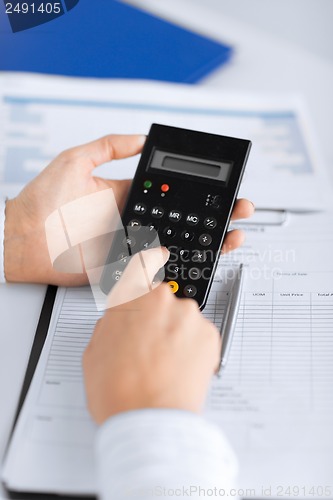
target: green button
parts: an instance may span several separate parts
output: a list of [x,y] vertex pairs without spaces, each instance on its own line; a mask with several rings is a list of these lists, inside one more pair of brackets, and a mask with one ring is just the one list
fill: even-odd
[[152,182],[150,180],[146,180],[144,183],[144,187],[148,189],[152,187]]

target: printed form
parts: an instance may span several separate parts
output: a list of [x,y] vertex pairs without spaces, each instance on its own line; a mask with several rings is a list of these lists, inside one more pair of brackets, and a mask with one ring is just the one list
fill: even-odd
[[[228,298],[228,273],[243,261],[246,273],[239,316],[228,363],[220,378],[214,378],[207,400],[206,417],[216,422],[227,435],[238,457],[240,465],[239,487],[244,489],[244,496],[263,497],[333,498],[333,428],[333,265],[331,257],[333,248],[332,214],[307,216],[294,215],[286,228],[247,225],[247,241],[243,248],[221,259],[205,314],[220,327],[224,308]],[[81,358],[99,315],[89,288],[58,289],[48,335],[32,382],[17,424],[6,460],[3,477],[8,487],[15,490],[81,494],[95,494],[96,486],[93,453],[93,445],[96,428],[87,413],[82,376]]]
[[[239,196],[254,200],[257,207],[264,208],[300,210],[319,210],[328,207],[331,199],[329,186],[318,150],[313,142],[314,135],[303,103],[297,97],[233,94],[196,88],[192,86],[134,81],[106,81],[6,73],[0,75],[0,115],[5,118],[0,122],[0,194],[7,196],[15,192],[38,173],[62,150],[81,144],[110,133],[123,134],[147,134],[152,123],[158,123],[246,139],[250,139],[253,144]],[[133,177],[137,164],[137,158],[129,158],[99,167],[96,175],[112,178]]]

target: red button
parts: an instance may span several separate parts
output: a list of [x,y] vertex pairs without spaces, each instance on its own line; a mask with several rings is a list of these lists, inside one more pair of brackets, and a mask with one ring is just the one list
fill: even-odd
[[165,184],[164,183],[161,187],[161,191],[164,192],[165,192],[169,191],[170,187],[169,189],[169,185]]

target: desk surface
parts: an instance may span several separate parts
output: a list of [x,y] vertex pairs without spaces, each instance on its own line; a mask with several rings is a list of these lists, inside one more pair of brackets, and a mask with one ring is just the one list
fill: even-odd
[[[236,54],[232,64],[215,73],[204,81],[203,85],[225,90],[284,92],[301,92],[307,100],[320,144],[323,150],[323,156],[330,168],[330,174],[333,181],[333,142],[330,137],[333,126],[333,117],[327,110],[333,110],[333,64],[326,59],[318,57],[294,45],[290,45],[283,40],[283,32],[280,39],[260,31],[234,17],[227,18],[223,12],[224,1],[215,2],[211,0],[208,9],[205,2],[190,0],[131,0],[133,4],[148,8],[168,18],[201,32],[232,43],[236,48]],[[1,320],[0,343],[0,399],[1,403],[0,424],[0,460],[3,455],[15,412],[28,358],[45,292],[45,286],[23,285],[0,285],[0,308]],[[0,496],[7,497],[0,487]],[[307,16],[304,10],[301,17]]]

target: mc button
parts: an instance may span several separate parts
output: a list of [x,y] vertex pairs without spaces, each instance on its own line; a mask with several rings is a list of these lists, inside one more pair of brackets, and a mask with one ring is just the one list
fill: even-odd
[[199,221],[199,219],[198,215],[194,214],[190,214],[186,216],[186,221],[188,225],[193,226],[197,225]]

